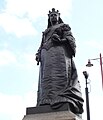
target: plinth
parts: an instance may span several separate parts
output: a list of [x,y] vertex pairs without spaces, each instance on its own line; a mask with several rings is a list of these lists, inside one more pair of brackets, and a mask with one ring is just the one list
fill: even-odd
[[26,109],[26,114],[22,120],[82,120],[81,117],[80,117],[77,115],[76,115],[70,111],[68,104],[65,104],[65,105],[61,107],[58,109],[50,109],[52,108],[48,105],[37,107],[31,107]]
[[23,120],[82,120],[82,119],[69,111],[61,111],[57,112],[52,112],[48,113],[34,114],[24,116]]

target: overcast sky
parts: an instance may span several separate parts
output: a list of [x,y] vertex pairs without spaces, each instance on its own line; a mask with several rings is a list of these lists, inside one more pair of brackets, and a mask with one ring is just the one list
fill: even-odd
[[[89,69],[85,67],[89,59],[99,58],[100,52],[103,56],[103,13],[102,15],[103,7],[103,0],[35,0],[0,0],[0,120],[22,120],[22,119],[26,112],[26,107],[34,107],[36,104],[36,99],[38,84],[39,66],[36,65],[35,57],[35,53],[36,53],[41,41],[42,36],[42,32],[47,28],[48,11],[52,9],[53,7],[59,10],[61,14],[61,18],[63,19],[64,23],[71,25],[72,32],[76,40],[77,47],[77,51],[76,56],[74,59],[78,72],[79,80],[81,84],[83,97],[85,101],[85,80],[82,71],[87,70],[89,74],[89,78],[90,84],[88,87],[90,92],[89,94],[90,106],[90,112],[91,120],[98,120],[103,118],[103,113],[102,115],[103,107],[103,98],[102,81],[101,76],[100,65],[99,60],[94,60],[90,61],[95,65]],[[83,119],[86,120],[86,113],[85,102],[84,104],[84,110]]]

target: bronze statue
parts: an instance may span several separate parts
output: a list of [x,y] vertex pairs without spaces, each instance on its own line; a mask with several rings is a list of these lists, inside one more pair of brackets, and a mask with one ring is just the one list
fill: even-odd
[[57,109],[63,105],[63,104],[68,103],[72,112],[78,114],[82,114],[83,112],[83,103],[84,101],[81,94],[80,85],[78,78],[77,72],[73,59],[74,56],[75,58],[76,48],[75,39],[72,34],[70,26],[68,24],[64,24],[61,18],[60,19],[60,14],[58,10],[56,11],[53,7],[52,11],[49,11],[48,18],[48,24],[47,28],[43,33],[41,45],[36,55],[36,60],[38,65],[40,61],[40,69],[39,78],[38,93],[37,106],[48,105],[50,105],[52,109]]

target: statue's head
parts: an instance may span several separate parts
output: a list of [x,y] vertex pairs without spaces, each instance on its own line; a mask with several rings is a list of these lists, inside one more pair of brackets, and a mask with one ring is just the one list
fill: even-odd
[[52,25],[53,21],[55,23],[61,24],[59,23],[63,23],[62,19],[60,18],[60,14],[58,10],[56,12],[55,8],[52,8],[52,11],[49,11],[48,18],[48,28]]

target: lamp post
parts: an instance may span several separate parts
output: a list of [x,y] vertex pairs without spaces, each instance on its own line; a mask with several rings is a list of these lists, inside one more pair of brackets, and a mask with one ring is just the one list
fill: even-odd
[[88,67],[92,67],[94,65],[90,63],[92,62],[89,60],[98,60],[99,58],[100,61],[101,74],[102,80],[102,90],[103,88],[103,70],[102,66],[103,62],[102,64],[102,58],[103,58],[100,52],[100,57],[98,58],[93,59],[89,59],[88,62],[89,63],[85,65]]
[[87,71],[83,71],[83,74],[85,78],[86,82],[85,95],[86,93],[86,104],[87,116],[87,120],[90,120],[90,115],[89,102],[89,96],[88,92],[89,94],[87,84],[88,84],[87,80],[89,75],[88,75]]

